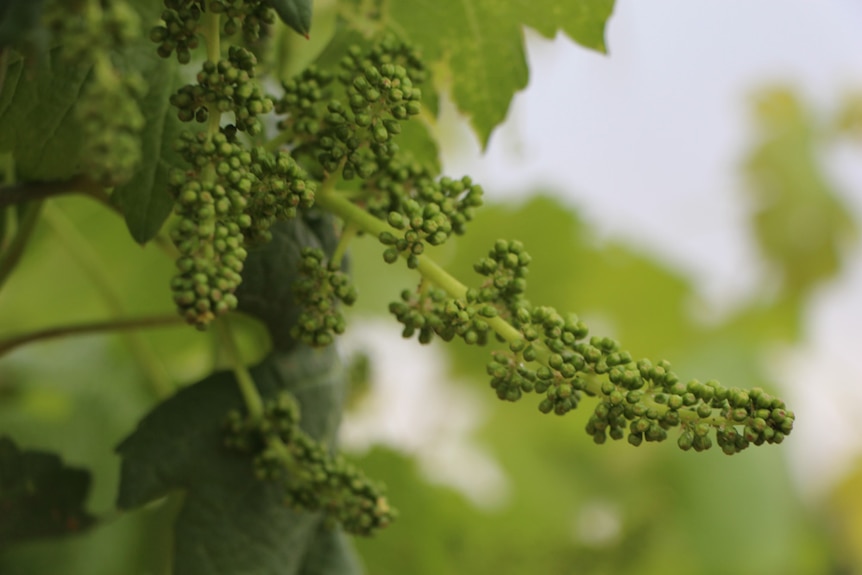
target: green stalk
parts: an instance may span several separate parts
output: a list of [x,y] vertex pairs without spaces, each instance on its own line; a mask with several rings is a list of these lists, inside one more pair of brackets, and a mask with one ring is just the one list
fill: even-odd
[[[398,235],[400,231],[369,213],[336,191],[328,181],[317,192],[315,202],[317,206],[334,214],[341,218],[347,227],[354,227],[376,238],[383,232],[389,232]],[[417,256],[417,270],[423,278],[446,291],[450,296],[462,300],[466,299],[467,287],[425,254]],[[490,327],[507,342],[511,343],[523,339],[522,333],[503,318],[498,316],[485,319]],[[714,418],[704,419],[699,417],[694,409],[678,409],[682,421],[706,421],[713,425],[717,425],[723,422],[724,418]],[[547,365],[552,351],[536,340],[532,344],[537,353],[536,362]],[[586,391],[594,395],[601,395],[601,381],[596,377],[589,377],[585,383]],[[665,414],[670,408],[666,405],[657,403],[647,395],[641,399],[648,407],[656,409],[659,414]]]
[[264,414],[264,406],[262,398],[247,368],[243,362],[234,336],[227,317],[221,317],[216,324],[223,343],[228,362],[233,372],[245,404],[250,416],[255,420],[262,419]]

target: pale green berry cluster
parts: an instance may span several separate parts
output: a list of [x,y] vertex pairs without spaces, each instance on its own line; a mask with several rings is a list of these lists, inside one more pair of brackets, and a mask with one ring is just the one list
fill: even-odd
[[521,243],[501,240],[473,268],[485,278],[479,287],[469,289],[463,299],[450,297],[441,290],[421,286],[417,292],[403,292],[401,301],[390,304],[390,309],[404,326],[404,337],[417,336],[425,344],[435,335],[447,340],[457,337],[470,344],[483,345],[491,341],[492,322],[503,318],[519,335],[508,339],[508,349],[493,351],[487,369],[491,386],[501,400],[517,401],[526,393],[540,393],[539,411],[563,415],[578,407],[586,396],[599,400],[585,430],[597,443],[625,437],[631,445],[666,440],[671,428],[680,428],[678,446],[683,449],[706,450],[713,444],[710,431],[724,453],[734,454],[752,445],[781,442],[793,428],[794,414],[786,409],[784,402],[756,388],[750,391],[722,387],[717,381],[682,383],[665,360],[655,365],[645,359],[636,361],[611,338],[589,336],[588,327],[576,317],[564,317],[551,307],[531,305],[524,297],[529,257]]
[[300,156],[306,155],[316,166],[310,169],[321,177],[338,173],[346,180],[371,178],[399,150],[393,140],[401,131],[401,122],[420,113],[421,92],[418,85],[425,77],[424,67],[410,46],[388,34],[367,50],[353,45],[341,62],[341,71],[337,76],[339,90],[330,89],[331,76],[312,68],[284,84],[285,94],[276,105],[276,109],[287,116],[278,126],[284,131],[282,138],[287,145],[292,145]]
[[283,487],[285,504],[294,509],[323,512],[329,522],[340,525],[346,532],[359,535],[370,535],[392,522],[396,512],[390,508],[382,487],[365,476],[363,472],[339,455],[332,456],[328,448],[310,436],[300,428],[300,411],[298,403],[289,393],[283,392],[275,398],[265,402],[263,418],[253,418],[236,411],[230,411],[224,424],[224,444],[229,449],[252,455],[254,459],[254,472],[259,480],[277,483]]
[[275,14],[267,3],[262,0],[210,0],[208,6],[213,13],[223,15],[222,22],[222,31],[224,35],[231,36],[241,30],[246,40],[254,41],[260,38],[264,27],[272,25],[275,21]]
[[482,189],[473,183],[467,176],[460,180],[442,179],[438,181],[422,181],[414,189],[414,193],[400,200],[397,211],[388,212],[387,221],[399,233],[386,231],[377,237],[387,248],[383,254],[384,260],[390,263],[397,261],[400,256],[406,256],[408,267],[415,268],[418,264],[418,256],[424,253],[425,245],[440,246],[454,234],[462,234],[468,221],[472,219],[474,208],[482,204]]
[[199,43],[198,30],[201,18],[205,9],[205,0],[164,0],[164,9],[161,15],[162,22],[150,30],[150,39],[159,45],[157,52],[162,58],[169,58],[174,52],[180,64],[188,64],[191,59],[191,51],[198,47]]
[[323,129],[327,103],[332,94],[330,87],[334,78],[329,72],[312,65],[293,78],[282,83],[283,94],[275,103],[275,113],[286,116],[276,125],[283,135],[285,145],[291,148],[295,154],[300,155],[306,152],[314,156],[319,133]]
[[291,330],[291,337],[315,347],[329,345],[334,340],[334,336],[343,333],[346,328],[346,321],[340,310],[339,302],[350,306],[355,302],[357,295],[348,275],[326,260],[323,249],[306,247],[302,250],[299,268],[299,277],[293,282],[293,289],[296,300],[301,309],[300,316]]
[[[170,235],[180,254],[177,262],[178,274],[173,278],[171,286],[180,313],[190,324],[203,328],[219,315],[236,308],[237,302],[234,294],[240,283],[247,245],[271,239],[270,229],[275,221],[296,217],[298,209],[310,207],[314,199],[314,186],[286,152],[271,153],[259,147],[248,150],[223,130],[212,136],[205,132],[182,134],[176,148],[190,166],[187,170],[173,170],[170,180],[171,191],[176,199],[175,212],[179,220]],[[210,179],[203,176],[210,171]]]
[[253,80],[257,60],[251,52],[241,47],[231,46],[227,58],[218,62],[204,61],[201,71],[197,75],[197,83],[183,86],[171,98],[171,104],[177,108],[179,119],[186,122],[196,120],[202,123],[208,121],[210,114],[233,113],[235,129],[254,135],[258,134],[263,130],[258,116],[269,113],[273,108],[272,101],[262,94],[257,84]]

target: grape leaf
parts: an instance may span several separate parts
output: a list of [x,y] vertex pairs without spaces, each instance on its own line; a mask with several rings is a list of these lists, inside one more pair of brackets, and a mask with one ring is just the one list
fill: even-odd
[[[158,56],[151,41],[145,36],[133,42],[118,61],[120,68],[140,73],[146,80],[147,90],[137,101],[146,123],[141,138],[141,162],[132,178],[116,188],[112,197],[123,213],[131,235],[139,243],[144,244],[155,236],[172,210],[174,202],[168,191],[168,177],[172,168],[183,166],[183,160],[173,148],[182,129],[182,125],[169,101],[170,96],[182,83],[179,73],[179,65],[175,58],[162,58]],[[159,19],[160,3],[139,1],[134,3],[142,22],[147,23]]]
[[19,181],[38,181],[66,179],[78,174],[81,130],[72,110],[89,71],[89,66],[71,66],[61,61],[58,50],[52,50],[46,58],[37,59],[32,67],[27,67],[23,58],[13,58],[8,67],[0,99],[0,152],[12,152],[16,168],[16,176]]
[[[184,389],[155,408],[117,448],[122,460],[118,506],[123,509],[141,506],[174,490],[185,490],[186,496],[175,524],[175,544],[174,571],[177,575],[231,575],[245,573],[264,575],[288,575],[301,572],[305,548],[310,545],[321,522],[320,514],[294,512],[282,504],[283,492],[277,486],[259,481],[253,476],[251,459],[222,449],[221,424],[229,410],[243,406],[232,372],[218,372]],[[262,397],[271,397],[283,390],[290,391],[301,404],[303,429],[313,437],[331,444],[334,440],[344,392],[344,376],[334,348],[315,350],[300,346],[290,353],[274,352],[250,371]]]
[[129,230],[133,238],[142,245],[156,235],[173,208],[174,201],[168,191],[168,179],[171,169],[183,165],[181,156],[173,149],[183,126],[169,102],[170,95],[181,83],[175,59],[162,59],[148,46],[144,49],[129,53],[137,56],[137,69],[147,80],[147,91],[138,102],[147,125],[141,135],[141,162],[132,179],[116,188],[112,197],[123,213]]
[[310,31],[312,11],[312,0],[267,0],[268,4],[273,7],[283,22],[300,34],[307,37]]
[[94,523],[94,519],[83,507],[90,485],[90,473],[86,470],[65,466],[57,455],[41,451],[19,449],[9,437],[0,437],[0,546],[17,541],[81,532]]
[[445,80],[451,83],[454,100],[461,111],[468,115],[482,143],[486,145],[491,132],[505,117],[513,95],[527,85],[528,73],[523,44],[523,27],[527,26],[550,38],[560,29],[581,45],[605,53],[604,27],[613,10],[614,0],[542,0],[530,2],[498,2],[494,0],[439,0],[435,2],[392,2],[387,4],[388,12],[383,21],[420,46],[427,61],[445,63],[448,70]]
[[357,574],[363,572],[347,536],[341,530],[334,530],[325,525],[320,525],[307,551],[299,575],[348,575]]

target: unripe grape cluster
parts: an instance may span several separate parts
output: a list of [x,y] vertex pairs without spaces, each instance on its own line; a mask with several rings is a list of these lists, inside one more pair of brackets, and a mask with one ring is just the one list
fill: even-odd
[[340,97],[331,97],[332,92],[326,88],[331,81],[328,75],[313,68],[284,84],[285,94],[276,104],[276,110],[288,116],[279,124],[284,132],[283,138],[286,143],[305,144],[305,150],[319,167],[322,176],[339,172],[345,180],[372,177],[384,162],[391,158],[398,150],[392,139],[401,132],[401,122],[420,113],[421,90],[417,87],[425,77],[424,67],[413,49],[393,36],[386,36],[368,50],[353,45],[340,63],[341,71],[337,76],[341,89]]
[[319,133],[323,128],[327,102],[332,95],[331,86],[334,76],[329,72],[312,65],[293,78],[282,83],[283,95],[275,103],[276,114],[287,115],[277,125],[283,136],[284,144],[300,154],[307,149],[314,156]]
[[[299,210],[313,205],[315,186],[286,150],[271,152],[259,146],[249,148],[240,141],[238,131],[254,135],[263,131],[259,116],[272,111],[272,101],[263,95],[254,79],[257,60],[251,52],[239,46],[229,46],[227,57],[216,62],[205,60],[196,78],[198,83],[183,86],[169,99],[181,121],[207,123],[207,129],[196,133],[183,131],[175,147],[187,164],[187,168],[173,170],[170,177],[170,191],[176,200],[175,209],[178,220],[170,235],[180,254],[177,263],[178,272],[171,284],[175,302],[181,315],[192,325],[203,329],[216,317],[236,308],[238,303],[234,294],[239,285],[248,246],[271,239],[270,227],[278,220],[296,217]],[[182,11],[190,18],[197,18],[198,4],[172,2],[168,8]],[[216,129],[223,114],[232,114],[233,123]],[[240,4],[222,3],[218,13],[229,13]]]
[[334,340],[334,336],[343,333],[346,327],[346,322],[338,304],[352,305],[358,295],[348,275],[326,260],[323,249],[307,247],[302,249],[299,276],[294,282],[293,287],[295,298],[302,310],[296,323],[291,330],[292,337],[308,345],[317,347],[329,345]]
[[[270,228],[275,221],[295,217],[299,208],[310,207],[314,199],[314,186],[286,152],[271,153],[258,147],[247,150],[223,130],[212,136],[205,132],[183,132],[176,148],[191,167],[186,170],[174,170],[171,175],[171,191],[176,199],[175,212],[179,221],[170,234],[180,254],[177,263],[178,273],[173,279],[171,285],[180,314],[191,324],[202,328],[218,316],[236,308],[237,300],[233,295],[240,283],[247,245],[267,241],[271,238]],[[204,177],[209,171],[213,177]]]
[[180,64],[188,64],[191,59],[191,51],[199,46],[198,29],[205,8],[204,0],[164,0],[164,9],[161,14],[162,23],[152,28],[150,32],[150,39],[159,45],[157,52],[162,58],[169,58],[174,52]]
[[469,177],[465,177],[460,180],[442,179],[438,181],[422,181],[417,184],[412,194],[402,198],[396,210],[389,211],[387,221],[390,226],[401,233],[383,232],[377,238],[388,247],[383,254],[385,262],[394,263],[403,254],[406,258],[408,267],[415,268],[418,263],[418,256],[423,253],[426,244],[434,246],[441,245],[454,234],[462,234],[468,221],[472,219],[474,208],[482,204],[482,191],[479,186],[473,185]]
[[293,396],[284,391],[274,398],[265,402],[263,417],[254,418],[235,410],[229,413],[224,424],[224,444],[229,449],[253,455],[254,472],[258,479],[277,483],[284,488],[284,503],[291,508],[322,512],[329,523],[341,525],[345,531],[359,535],[370,535],[389,524],[396,514],[389,506],[381,486],[367,478],[364,473],[339,455],[332,456],[326,447],[311,437],[300,428],[300,408]]
[[501,400],[516,401],[529,392],[544,395],[538,405],[540,412],[563,415],[577,407],[586,395],[599,400],[585,430],[598,443],[626,438],[631,445],[666,440],[670,429],[679,427],[678,447],[702,451],[712,446],[711,431],[723,453],[734,454],[752,445],[781,442],[793,428],[794,415],[782,401],[757,388],[749,391],[724,387],[716,381],[682,383],[665,360],[655,365],[645,359],[636,361],[611,338],[590,336],[587,326],[575,316],[565,317],[549,306],[531,306],[524,297],[529,257],[521,243],[501,240],[473,268],[487,279],[477,288],[469,289],[463,299],[450,297],[443,292],[422,286],[418,292],[403,292],[402,301],[390,304],[390,309],[404,326],[405,338],[418,333],[420,342],[427,343],[435,334],[445,340],[458,336],[469,344],[481,345],[490,342],[491,322],[502,318],[518,335],[507,338],[508,349],[492,352],[487,368],[491,386]]
[[262,0],[210,0],[209,8],[213,13],[223,15],[222,33],[227,36],[231,36],[241,30],[246,39],[252,41],[257,40],[261,35],[262,27],[272,25],[275,21],[275,15],[267,3]]
[[252,80],[257,62],[255,56],[243,47],[231,46],[227,58],[217,62],[205,61],[201,70],[197,75],[197,83],[183,86],[171,98],[171,104],[177,108],[179,119],[186,122],[196,120],[201,123],[208,122],[210,114],[233,113],[235,129],[254,135],[258,134],[263,130],[258,116],[269,113],[273,108],[272,101],[261,93],[259,86]]

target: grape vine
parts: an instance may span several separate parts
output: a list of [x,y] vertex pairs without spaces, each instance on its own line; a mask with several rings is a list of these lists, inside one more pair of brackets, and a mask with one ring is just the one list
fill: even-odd
[[[272,69],[262,66],[279,18],[301,34],[308,33],[311,2],[280,0],[164,0],[156,22],[145,22],[127,1],[84,0],[68,3],[46,0],[35,27],[50,35],[65,65],[83,61],[90,67],[73,114],[83,128],[80,170],[70,187],[88,187],[93,195],[111,204],[109,189],[132,181],[145,161],[140,140],[148,126],[139,103],[147,90],[147,78],[127,62],[111,57],[147,42],[152,53],[178,67],[193,81],[176,87],[164,103],[181,126],[167,146],[175,156],[157,192],[169,197],[174,213],[166,225],[176,268],[169,287],[179,318],[200,331],[216,325],[226,351],[239,404],[223,411],[210,428],[224,457],[242,460],[246,474],[276,493],[286,509],[320,515],[328,527],[338,526],[351,534],[370,535],[396,518],[382,486],[334,451],[331,430],[309,430],[301,400],[289,389],[261,389],[261,373],[283,384],[284,354],[331,347],[348,323],[343,309],[359,297],[346,268],[351,241],[376,241],[383,261],[415,270],[418,279],[388,309],[402,326],[402,336],[427,344],[435,339],[491,348],[486,369],[490,387],[500,400],[514,402],[535,393],[539,412],[562,416],[586,404],[592,412],[585,430],[596,444],[625,439],[631,446],[673,438],[681,450],[705,451],[715,444],[728,456],[753,446],[781,443],[793,429],[794,415],[780,399],[759,388],[727,387],[716,381],[681,380],[668,361],[634,357],[612,338],[593,335],[581,318],[527,300],[531,255],[518,239],[498,239],[475,264],[472,282],[459,280],[428,256],[428,250],[466,233],[483,202],[483,188],[469,177],[448,178],[401,143],[403,132],[428,112],[429,70],[420,48],[395,30],[381,29],[344,47],[279,83],[260,81]],[[246,368],[225,318],[243,306],[248,263],[285,232],[297,235],[295,252],[271,256],[289,259],[290,283],[278,296],[290,312],[284,315],[290,341],[279,342],[257,372]],[[130,462],[159,418],[170,408],[146,420],[118,450]],[[120,501],[139,506],[160,489],[127,489]],[[265,303],[274,286],[251,286]],[[29,43],[22,35],[10,47],[24,52]],[[146,324],[127,321],[112,324],[117,330]],[[185,476],[168,486],[185,485]]]

